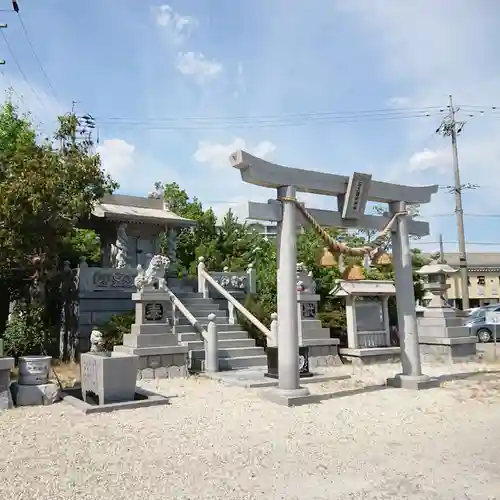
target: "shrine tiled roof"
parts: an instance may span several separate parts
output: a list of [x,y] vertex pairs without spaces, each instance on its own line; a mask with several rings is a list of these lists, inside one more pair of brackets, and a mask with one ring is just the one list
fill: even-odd
[[177,215],[164,206],[163,200],[159,199],[114,194],[112,195],[107,195],[95,206],[92,214],[94,217],[103,218],[110,220],[156,224],[168,224],[185,227],[197,225],[195,221],[181,217]]

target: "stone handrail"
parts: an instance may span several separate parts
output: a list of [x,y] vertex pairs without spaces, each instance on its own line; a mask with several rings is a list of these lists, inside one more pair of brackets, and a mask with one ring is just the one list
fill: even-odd
[[174,293],[166,286],[166,291],[172,303],[198,332],[202,337],[206,341],[208,337],[208,332],[198,321],[193,315]]
[[[166,286],[166,291],[174,307],[179,310],[192,326],[196,329],[203,339],[205,347],[205,371],[210,372],[219,372],[218,349],[218,343],[216,319],[216,315],[212,313],[207,316],[208,322],[206,329],[199,323],[193,315],[174,293]],[[172,319],[175,323],[175,318]]]
[[207,282],[226,300],[262,333],[268,337],[273,337],[272,332],[252,314],[234,297],[218,283],[214,279],[206,270],[203,257],[200,257],[198,267],[198,291],[203,293],[204,298],[208,298],[208,290],[206,284]]

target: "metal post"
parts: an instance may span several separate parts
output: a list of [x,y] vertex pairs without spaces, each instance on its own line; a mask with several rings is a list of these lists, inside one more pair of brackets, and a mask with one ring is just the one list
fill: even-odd
[[[387,380],[388,385],[412,389],[418,389],[430,386],[436,386],[436,382],[432,380],[427,376],[422,374],[417,322],[415,308],[415,301],[413,280],[412,257],[409,243],[408,222],[408,216],[404,215],[399,217],[395,228],[392,233],[392,247],[395,272],[395,278],[399,333],[401,354],[402,373],[397,375],[393,378]],[[391,214],[406,211],[406,202],[394,202],[390,204]]]
[[297,252],[296,243],[296,209],[293,201],[287,201],[286,198],[295,198],[296,194],[295,186],[285,186],[278,189],[278,197],[282,199],[282,219],[279,243],[279,277],[277,285],[278,300],[278,360],[279,390],[289,395],[297,394],[304,395],[310,394],[307,389],[300,388],[299,381],[299,354],[298,331],[296,277]]

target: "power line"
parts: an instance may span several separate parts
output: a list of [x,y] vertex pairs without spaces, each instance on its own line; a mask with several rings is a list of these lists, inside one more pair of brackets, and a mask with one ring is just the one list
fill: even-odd
[[257,120],[253,121],[227,122],[209,122],[189,124],[183,124],[179,118],[180,124],[171,124],[169,125],[160,123],[156,125],[145,121],[127,122],[111,122],[103,118],[99,118],[99,123],[117,128],[118,127],[137,127],[143,130],[160,131],[197,131],[233,129],[237,127],[242,128],[280,128],[309,125],[315,123],[322,123],[327,122],[331,124],[341,124],[375,122],[428,117],[438,115],[432,115],[428,114],[418,114],[395,116],[377,116],[353,117],[342,119],[334,117],[299,119],[272,121]]
[[23,31],[27,41],[30,47],[34,57],[37,62],[44,77],[48,85],[54,96],[56,96],[54,88],[46,72],[36,51],[29,35],[23,19],[18,9],[16,11]]
[[[490,214],[468,213],[463,213],[464,217],[474,217],[495,218],[500,218],[500,214]],[[432,218],[441,217],[455,217],[457,213],[443,213],[439,214],[428,214],[422,215],[422,217],[429,218],[434,217]]]
[[2,24],[4,25],[0,25],[0,32],[4,40],[8,50],[18,69],[21,75],[33,94],[38,100],[43,108],[48,111],[39,95],[35,90],[28,80],[8,40],[6,36],[3,28],[7,28],[7,24]]
[[[468,241],[467,244],[470,245],[495,246],[500,246],[500,242],[482,242]],[[439,245],[441,241],[423,241],[418,240],[414,243],[418,246],[423,245]],[[442,243],[446,244],[455,245],[459,242],[457,241],[445,241]]]
[[344,112],[298,113],[294,113],[275,115],[217,116],[171,116],[156,118],[141,119],[122,117],[98,117],[100,122],[114,123],[121,123],[129,125],[146,125],[167,126],[168,123],[188,123],[192,122],[205,125],[210,124],[228,124],[232,125],[241,123],[260,124],[276,123],[279,124],[306,120],[310,121],[335,120],[350,120],[354,121],[374,119],[394,119],[412,117],[425,117],[436,116],[444,111],[427,108],[419,109],[384,110]]

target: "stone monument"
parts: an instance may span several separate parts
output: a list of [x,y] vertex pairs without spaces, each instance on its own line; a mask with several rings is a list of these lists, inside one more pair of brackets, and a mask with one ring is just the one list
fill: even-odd
[[423,288],[431,295],[431,299],[418,319],[420,348],[423,358],[428,361],[460,362],[469,359],[474,361],[476,354],[476,347],[477,337],[470,335],[470,329],[464,325],[465,318],[458,313],[456,309],[451,307],[445,297],[446,290],[451,286],[446,283],[447,276],[458,271],[439,260],[439,254],[432,254],[431,261],[416,272],[428,278]]
[[139,356],[138,377],[144,379],[184,377],[188,375],[188,346],[179,345],[178,337],[172,331],[169,321],[169,312],[171,307],[170,296],[166,287],[166,282],[165,278],[170,262],[166,256],[155,255],[151,260],[148,268],[145,272],[139,264],[135,282],[137,292],[132,294],[132,299],[135,303],[135,322],[132,326],[131,333],[123,335],[123,345],[114,347],[114,352],[131,354]]
[[134,401],[139,357],[131,354],[118,352],[91,352],[82,354],[80,359],[81,369],[81,381],[82,401],[87,402],[91,401],[95,404],[100,405],[130,401]]

